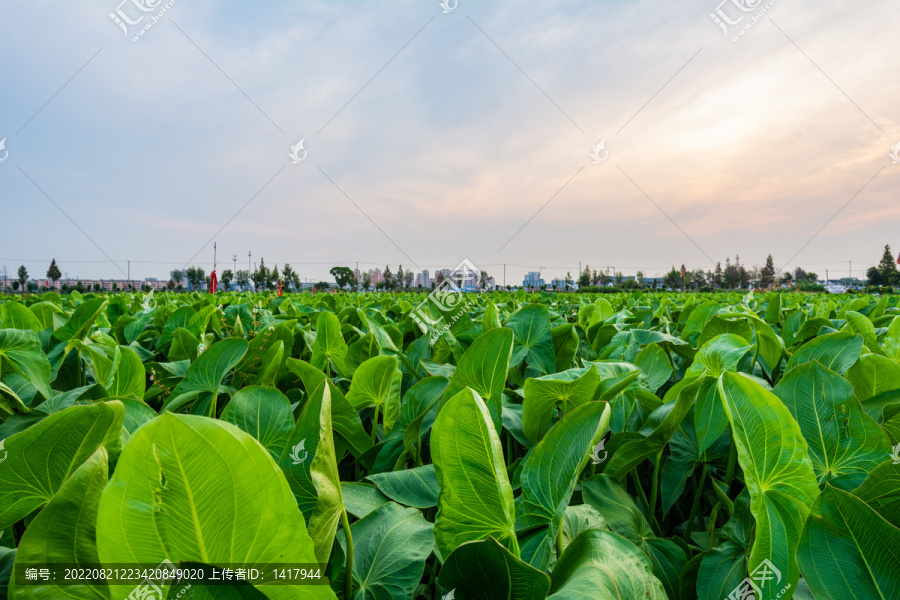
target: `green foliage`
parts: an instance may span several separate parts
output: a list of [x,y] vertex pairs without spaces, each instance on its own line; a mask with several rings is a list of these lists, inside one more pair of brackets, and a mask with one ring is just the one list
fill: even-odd
[[[290,294],[295,272],[284,265],[285,296],[271,293],[276,271],[259,262],[255,291],[196,292],[206,275],[196,269],[171,275],[195,292],[6,296],[0,308],[0,597],[21,598],[128,598],[134,585],[42,585],[9,579],[13,564],[57,562],[79,565],[126,563],[247,564],[317,563],[323,571],[321,584],[192,588],[195,598],[436,599],[452,593],[455,599],[619,599],[724,600],[762,571],[771,575],[754,592],[756,599],[900,597],[900,304],[897,295],[815,295],[792,292],[681,294],[680,287],[712,287],[776,283],[769,267],[749,273],[737,258],[710,272],[672,270],[668,292],[581,287],[580,293],[486,292],[455,297],[447,328],[433,338],[411,315],[427,296],[403,291],[411,271],[384,269],[389,293]],[[795,271],[789,282],[807,286],[816,274]],[[888,248],[878,276],[897,272]],[[603,279],[586,267],[578,283],[596,284]],[[233,281],[243,286],[250,274],[238,272]]]

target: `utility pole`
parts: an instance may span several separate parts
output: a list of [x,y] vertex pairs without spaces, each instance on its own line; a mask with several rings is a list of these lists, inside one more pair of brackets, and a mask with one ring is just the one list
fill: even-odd
[[506,288],[506,264],[503,264],[503,280],[504,288]]
[[236,262],[237,258],[236,254],[233,254],[234,272],[235,275],[234,275],[236,278],[236,270],[237,272],[236,266]]
[[826,268],[826,287],[829,283],[829,279],[828,268]]
[[356,277],[355,277],[357,285],[357,293],[361,292],[360,291],[360,280],[359,263],[360,262],[356,261]]
[[130,269],[130,260],[127,260],[127,262],[128,268],[127,266],[128,274],[128,278],[129,282],[128,285],[131,286]]
[[250,281],[251,281],[250,276],[252,274],[251,267],[251,261],[252,251],[248,251],[248,288],[252,287],[251,286]]

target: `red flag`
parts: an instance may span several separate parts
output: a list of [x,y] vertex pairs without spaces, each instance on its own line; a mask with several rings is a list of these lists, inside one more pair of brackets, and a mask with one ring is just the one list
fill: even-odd
[[217,288],[217,275],[215,270],[213,270],[210,275],[210,292],[211,294],[215,293],[215,292]]
[[282,286],[282,282],[279,278],[278,285],[278,291],[277,295],[280,297],[281,297],[283,293]]
[[898,255],[897,263],[900,264],[900,255]]

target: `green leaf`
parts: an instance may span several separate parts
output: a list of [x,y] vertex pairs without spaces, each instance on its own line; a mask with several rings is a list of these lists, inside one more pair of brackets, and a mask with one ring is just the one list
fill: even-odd
[[0,531],[48,503],[70,476],[112,435],[119,436],[124,415],[123,405],[116,401],[69,408],[55,413],[25,430],[2,440],[7,459],[0,463]]
[[730,541],[726,541],[717,547],[711,549],[704,555],[698,572],[696,589],[698,600],[724,600],[743,582],[747,575],[747,560],[744,547]]
[[[432,552],[434,545],[433,525],[427,522],[419,511],[413,508],[407,508],[388,502],[350,526],[354,546],[353,575],[356,585],[354,600],[392,600],[396,598],[411,598],[423,574],[426,560]],[[339,536],[343,543],[343,531]]]
[[[66,564],[74,568],[95,568],[100,563],[96,543],[96,529],[98,508],[101,494],[107,482],[107,452],[101,445],[72,475],[28,526],[18,546],[16,559],[19,564]],[[88,599],[109,599],[107,586],[83,583],[16,586],[14,577],[10,583],[10,599],[56,600],[61,598]]]
[[339,388],[326,378],[325,374],[307,362],[292,358],[287,358],[286,363],[287,368],[301,380],[308,393],[315,389],[323,382],[327,381],[331,396],[331,416],[334,430],[349,446],[351,453],[358,458],[371,448],[373,444],[370,437],[363,427],[358,413],[342,394]]
[[385,434],[389,433],[400,416],[400,394],[402,379],[402,374],[398,367],[398,360],[396,356],[377,356],[363,362],[354,374],[350,389],[346,398],[356,411],[371,407],[375,407],[383,413]]
[[376,486],[369,484],[350,482],[342,482],[341,487],[344,506],[349,513],[358,518],[362,518],[389,501],[387,497],[379,491]]
[[900,529],[892,525],[856,496],[828,485],[812,506],[797,554],[797,559],[811,590],[817,600],[874,599],[892,600],[900,597]]
[[85,339],[88,335],[95,322],[101,314],[107,303],[104,298],[100,297],[84,302],[77,307],[64,325],[54,331],[53,337],[60,341],[68,342],[72,340],[81,341]]
[[104,384],[110,396],[119,398],[132,397],[143,399],[145,391],[146,373],[144,366],[136,352],[127,346],[116,346],[114,352],[113,369],[109,376]]
[[573,323],[568,323],[551,329],[555,356],[555,371],[562,371],[571,367],[579,346],[580,341]]
[[244,339],[230,338],[214,343],[190,365],[183,379],[173,391],[161,410],[175,412],[202,394],[209,395],[209,403],[210,409],[207,413],[214,415],[219,387],[227,374],[241,359],[247,351],[249,345]]
[[278,462],[287,480],[307,523],[307,530],[314,543],[316,557],[320,563],[326,562],[330,554],[338,524],[343,508],[343,502],[332,433],[331,393],[324,380],[315,389],[309,391],[309,397],[302,410],[293,429],[279,454]]
[[199,338],[183,327],[179,327],[174,332],[172,342],[167,357],[169,361],[189,360],[191,361],[196,360],[198,353],[198,348],[201,342]]
[[663,600],[667,598],[663,585],[653,574],[650,561],[636,546],[612,532],[598,529],[590,529],[580,534],[567,548],[556,564],[552,576],[551,593],[546,600],[583,600],[587,598],[612,598],[624,600]]
[[860,486],[852,493],[877,512],[895,527],[900,527],[900,462],[885,462],[874,468]]
[[[742,468],[751,499],[751,511],[756,521],[756,533],[749,557],[749,568],[752,573],[767,559],[786,577],[793,587],[799,578],[799,571],[794,557],[804,522],[818,490],[816,478],[800,428],[780,399],[749,378],[739,374],[724,373],[719,380],[719,391],[731,425],[739,463]],[[774,599],[779,590],[770,585],[763,590],[762,600]]]
[[802,365],[790,371],[779,383],[773,391],[785,404],[797,422],[804,439],[808,441],[810,457],[820,485],[842,476],[853,477],[858,485],[868,472],[890,456],[891,446],[886,434],[864,411],[847,380],[814,361]]
[[508,479],[501,445],[486,405],[479,395],[471,389],[465,389],[452,398],[442,407],[434,424],[431,439],[432,456],[441,490],[435,524],[435,535],[437,547],[442,556],[448,556],[460,545],[466,542],[485,539],[491,535],[518,556],[519,550],[515,532],[515,508],[511,486]]
[[667,382],[673,373],[673,369],[666,352],[655,343],[645,347],[638,355],[635,360],[635,365],[640,368],[645,377],[646,384],[650,391],[655,392],[663,385]]
[[44,328],[33,312],[18,302],[8,301],[0,305],[0,327],[7,329],[32,330],[36,332],[40,331]]
[[582,369],[574,369],[538,378],[529,378],[525,381],[522,414],[524,433],[527,439],[533,444],[539,442],[550,428],[554,413],[557,407],[565,414],[591,401],[602,380],[595,366]]
[[752,350],[753,346],[740,336],[732,334],[722,334],[708,341],[698,352],[693,363],[687,371],[684,377],[699,376],[705,371],[709,376],[717,377],[727,371],[735,371],[739,362]]
[[548,309],[544,305],[530,304],[523,307],[511,315],[505,326],[514,332],[514,348],[511,359],[510,365],[519,365],[524,359],[528,365],[545,374],[549,374],[555,372],[555,356]]
[[801,364],[816,360],[827,368],[842,375],[858,360],[862,352],[863,342],[862,336],[847,332],[837,332],[820,336],[806,343],[793,354],[785,370],[787,372]]
[[620,484],[605,474],[600,474],[587,479],[582,485],[582,494],[585,502],[601,514],[611,530],[637,545],[641,545],[646,540],[654,538],[655,536],[644,514],[638,507],[630,496]]
[[636,466],[646,459],[656,454],[666,446],[688,412],[702,384],[702,380],[695,380],[684,386],[678,394],[676,400],[668,403],[655,410],[648,419],[648,422],[659,424],[643,439],[630,439],[621,444],[614,452],[604,471],[609,476],[620,481]]
[[900,364],[889,358],[874,354],[866,354],[861,356],[857,362],[847,370],[846,377],[852,385],[856,396],[861,402],[883,393],[900,389]]
[[222,412],[220,419],[231,424],[256,438],[276,459],[280,456],[294,429],[294,418],[288,398],[277,389],[269,387],[250,386],[239,390],[231,399]]
[[882,349],[886,356],[900,363],[900,316],[895,316],[888,327],[887,332],[882,340]]
[[421,509],[431,508],[437,506],[440,489],[437,479],[434,465],[426,465],[415,468],[369,475],[366,479],[374,483],[381,492],[392,500],[400,504]]
[[864,344],[869,350],[878,352],[881,350],[877,342],[875,329],[871,321],[865,316],[855,311],[848,311],[845,316],[847,320],[846,328],[851,332],[861,335],[863,338]]
[[520,536],[524,536],[528,541],[521,544],[523,560],[540,570],[546,570],[550,563],[553,547],[560,525],[578,479],[588,460],[592,448],[599,443],[607,429],[611,411],[608,404],[598,402],[585,404],[575,409],[554,426],[550,431],[527,455],[520,474],[522,492],[516,502],[516,529]]
[[2,370],[0,375],[9,374],[9,366],[30,382],[47,400],[53,396],[50,386],[51,365],[41,346],[38,334],[32,330],[0,329],[0,366]]
[[487,405],[495,428],[500,428],[502,402],[501,397],[504,387],[513,347],[513,332],[508,328],[497,328],[484,333],[475,340],[459,361],[456,369],[453,373],[449,385],[443,394],[442,405],[465,389],[470,388],[482,397]]
[[543,572],[531,566],[514,555],[505,547],[492,538],[486,540],[469,542],[459,546],[446,560],[440,571],[439,582],[442,588],[454,591],[461,599],[484,600],[543,600],[547,595],[550,585],[550,578]]
[[342,336],[340,323],[334,314],[327,311],[319,312],[316,327],[316,338],[312,348],[312,354],[310,362],[319,369],[325,371],[329,360],[338,373],[344,373],[344,364],[348,351],[348,347]]
[[[167,558],[208,564],[252,563],[262,570],[267,564],[316,562],[313,545],[291,490],[273,459],[255,439],[230,424],[199,416],[165,413],[136,432],[122,453],[112,478],[101,496],[98,518],[97,545],[103,563],[139,563],[158,564]],[[273,600],[300,598],[336,598],[329,587],[320,585],[279,585],[266,587],[265,593]],[[113,599],[126,598],[134,586],[111,586]]]

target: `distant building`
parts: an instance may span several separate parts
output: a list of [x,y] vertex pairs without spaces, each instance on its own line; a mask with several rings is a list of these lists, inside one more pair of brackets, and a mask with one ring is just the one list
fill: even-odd
[[427,288],[431,286],[431,282],[430,273],[428,270],[423,270],[421,274],[422,276],[422,287],[423,287]]
[[541,279],[540,272],[527,272],[523,280],[522,288],[531,288],[538,289],[542,287],[545,283],[543,279]]

